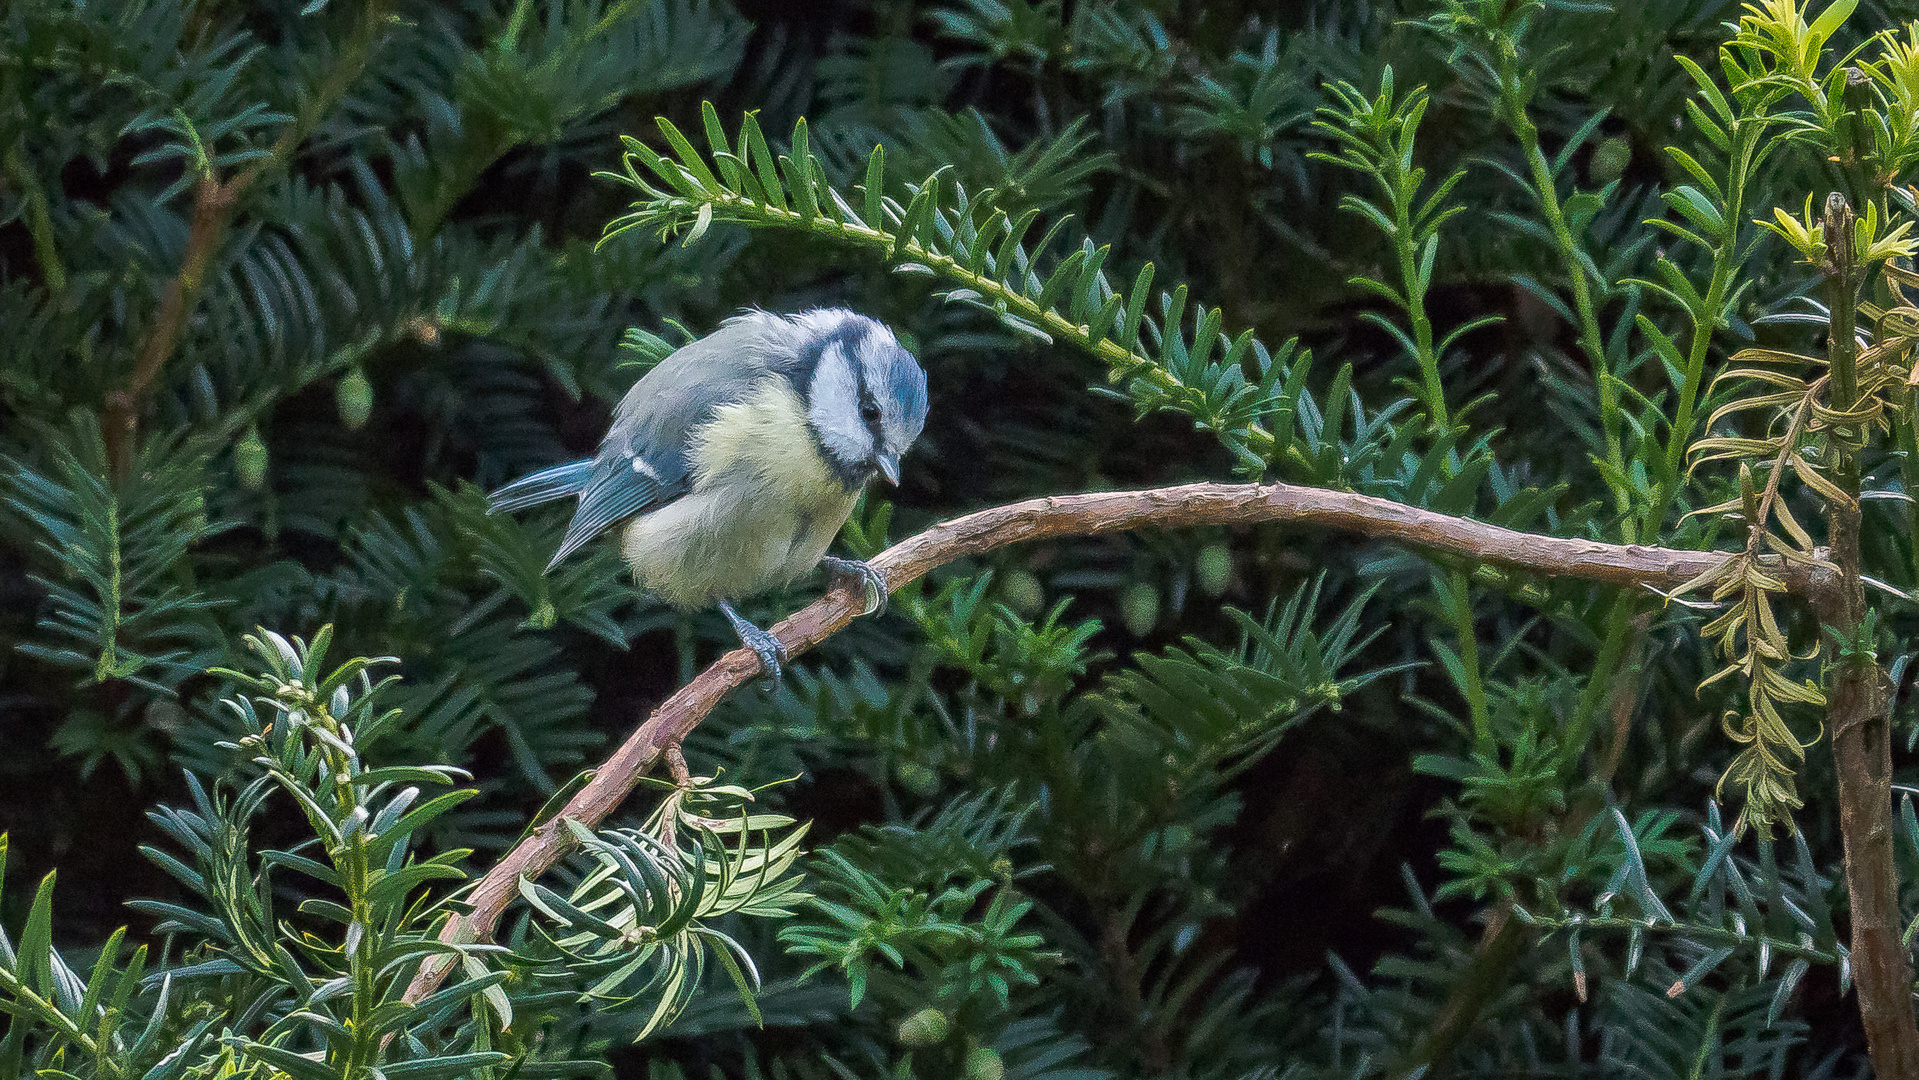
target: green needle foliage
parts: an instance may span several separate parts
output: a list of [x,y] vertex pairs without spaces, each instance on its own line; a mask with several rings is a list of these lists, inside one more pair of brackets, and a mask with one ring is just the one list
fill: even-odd
[[[726,914],[765,918],[791,915],[799,877],[790,873],[804,828],[766,837],[793,820],[776,814],[710,818],[752,797],[742,789],[699,782],[673,791],[644,830],[591,831],[569,821],[598,865],[564,898],[541,885],[523,886],[533,909],[545,918],[519,946],[442,944],[437,933],[451,896],[445,884],[466,880],[469,849],[418,850],[430,824],[479,793],[468,787],[423,797],[423,789],[450,788],[467,776],[451,766],[368,763],[360,754],[409,721],[402,710],[375,703],[398,679],[372,680],[370,671],[393,660],[357,658],[327,669],[330,626],[309,643],[268,632],[246,640],[259,659],[254,672],[220,671],[244,691],[225,700],[235,737],[221,746],[248,763],[230,782],[187,776],[191,807],[162,807],[150,816],[174,850],[143,846],[143,853],[185,889],[188,902],[133,900],[169,944],[156,964],[144,944],[126,951],[124,929],[113,934],[84,979],[50,941],[54,874],[43,879],[17,945],[0,932],[0,1006],[11,1018],[0,1056],[8,1075],[132,1076],[487,1077],[505,1074],[552,1076],[603,1073],[603,1063],[554,1056],[574,1027],[555,1015],[576,995],[543,987],[598,980],[585,994],[606,1009],[645,1012],[641,1036],[683,1011],[709,957],[731,973],[750,1008],[758,977],[742,945],[709,923]],[[462,977],[417,1001],[403,998],[413,971],[428,958],[452,960]],[[272,821],[276,802],[305,824],[308,836],[284,848],[256,847],[256,830]],[[286,877],[301,881],[287,910]],[[643,973],[630,993],[608,992]]]
[[[1906,9],[1876,0],[1398,0],[1270,5],[1031,0],[864,0],[823,6],[713,0],[16,1],[0,8],[0,797],[12,884],[0,894],[0,1077],[1029,1077],[1860,1076],[1888,1036],[1856,1013],[1912,938],[1919,859],[1905,690],[1919,581],[1919,438],[1912,418],[1919,50]],[[793,666],[780,691],[737,693],[689,737],[680,781],[655,778],[553,871],[529,882],[491,943],[437,941],[474,877],[555,810],[646,711],[734,641],[716,614],[678,615],[635,591],[610,547],[544,572],[567,514],[487,515],[486,489],[591,451],[637,375],[739,309],[833,304],[882,317],[929,367],[933,411],[898,492],[869,492],[842,540],[862,557],[952,514],[1041,495],[1227,479],[1317,485],[1530,533],[1726,553],[1719,568],[1671,596],[1588,585],[1284,525],[1063,538],[950,564]],[[425,960],[451,959],[453,977],[423,1002],[402,995]],[[1857,797],[1844,739],[1891,762]],[[813,595],[810,582],[744,606],[771,621]],[[1849,585],[1809,606],[1786,588],[1796,574]],[[1882,896],[1847,873],[1883,869]]]
[[[1234,338],[1222,334],[1222,310],[1194,310],[1191,331],[1185,327],[1188,291],[1153,292],[1155,269],[1147,263],[1121,293],[1102,271],[1111,249],[1084,240],[1042,275],[1035,266],[1034,252],[1048,253],[1068,222],[1063,217],[1034,239],[1040,211],[1008,212],[994,188],[969,199],[964,186],[952,181],[950,200],[943,200],[943,170],[906,186],[907,203],[889,198],[883,145],[866,157],[856,203],[831,186],[822,161],[813,155],[805,119],[794,128],[790,152],[775,158],[754,117],[746,116],[734,147],[711,103],[702,112],[708,148],[703,154],[664,116],[658,128],[675,156],[669,159],[629,136],[623,174],[611,175],[647,197],[634,211],[608,225],[607,242],[637,228],[694,243],[717,221],[796,229],[878,253],[900,272],[940,277],[955,286],[940,293],[944,300],[976,306],[1009,330],[1048,343],[1062,339],[1100,358],[1142,416],[1164,409],[1185,414],[1228,446],[1241,472],[1259,475],[1290,455],[1293,419],[1308,368],[1301,363],[1294,381],[1290,345],[1275,357],[1247,329]],[[1275,411],[1288,419],[1287,429],[1275,432],[1260,422]]]
[[[565,935],[537,927],[561,959],[553,975],[569,982],[584,975],[598,980],[585,994],[616,1007],[657,998],[636,1038],[642,1039],[677,1016],[701,988],[704,966],[709,956],[728,974],[748,1011],[758,1016],[753,997],[760,984],[753,958],[735,941],[709,924],[722,916],[789,917],[805,896],[794,868],[806,829],[785,815],[740,813],[732,817],[712,817],[753,798],[744,788],[699,782],[688,788],[674,789],[644,829],[611,830],[600,836],[571,820],[565,823],[597,866],[564,898],[545,886],[523,880],[520,892]],[[676,831],[689,825],[696,830],[697,844],[684,851],[675,845]],[[642,971],[648,976],[636,989],[624,989]]]

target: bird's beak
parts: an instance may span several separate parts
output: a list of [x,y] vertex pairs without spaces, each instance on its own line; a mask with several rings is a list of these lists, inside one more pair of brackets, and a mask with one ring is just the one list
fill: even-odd
[[880,472],[891,485],[897,487],[900,482],[900,464],[897,456],[882,454],[876,454],[872,460]]

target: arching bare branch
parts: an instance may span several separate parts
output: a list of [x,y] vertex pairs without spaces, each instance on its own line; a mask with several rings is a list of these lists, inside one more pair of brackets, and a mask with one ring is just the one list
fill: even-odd
[[[1717,567],[1729,554],[1599,542],[1526,533],[1358,494],[1282,484],[1199,483],[1158,489],[1045,497],[983,510],[936,525],[893,546],[871,561],[893,591],[952,561],[1020,542],[1139,529],[1281,522],[1355,533],[1534,574],[1670,591]],[[611,814],[664,753],[671,753],[728,693],[759,673],[759,660],[742,647],[726,654],[658,707],[553,817],[530,832],[480,880],[468,898],[474,909],[443,928],[443,942],[473,942],[489,936],[517,895],[521,878],[537,878],[558,861],[573,844],[563,819],[594,826]],[[803,653],[848,625],[864,605],[858,587],[843,582],[771,629],[792,656]],[[1777,569],[1795,592],[1810,596],[1826,587],[1817,568],[1783,565]],[[439,986],[450,964],[428,961],[408,988],[407,1001],[418,1001]]]

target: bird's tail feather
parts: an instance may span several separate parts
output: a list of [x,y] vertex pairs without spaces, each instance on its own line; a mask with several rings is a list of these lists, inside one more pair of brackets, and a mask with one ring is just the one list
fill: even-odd
[[578,494],[584,490],[593,470],[594,462],[590,459],[553,467],[527,476],[506,485],[489,496],[488,513],[508,512]]

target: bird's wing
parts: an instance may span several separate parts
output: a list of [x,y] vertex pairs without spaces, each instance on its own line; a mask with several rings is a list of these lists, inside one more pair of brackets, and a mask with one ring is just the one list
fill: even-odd
[[489,514],[515,511],[527,507],[581,493],[592,474],[594,461],[584,460],[553,467],[519,479],[490,494],[488,510]]
[[718,406],[742,399],[770,372],[758,338],[730,325],[680,349],[638,381],[615,409],[613,423],[592,464],[592,472],[581,491],[579,507],[548,569],[611,526],[679,497],[692,486],[686,450],[693,429],[711,418]]
[[613,525],[677,497],[687,489],[682,477],[672,481],[643,474],[632,469],[633,462],[645,463],[645,458],[635,458],[622,462],[603,455],[595,463],[594,474],[581,494],[580,503],[562,543],[548,564],[550,570],[579,548]]

